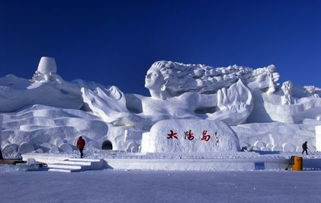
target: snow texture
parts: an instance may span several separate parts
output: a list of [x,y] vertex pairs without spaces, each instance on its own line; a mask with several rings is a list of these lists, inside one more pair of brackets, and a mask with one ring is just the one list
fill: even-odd
[[72,174],[40,172],[13,172],[0,166],[0,177],[1,181],[0,188],[2,202],[70,202],[119,202],[123,203],[136,202],[148,203],[153,202],[200,202],[204,203],[217,202],[264,202],[268,203],[275,202],[320,202],[321,177],[319,172],[251,172],[181,172],[135,171],[117,171],[113,170],[93,171]]

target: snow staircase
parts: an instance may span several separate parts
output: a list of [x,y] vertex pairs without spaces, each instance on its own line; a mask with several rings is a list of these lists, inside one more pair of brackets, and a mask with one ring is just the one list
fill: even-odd
[[104,161],[101,159],[95,159],[75,158],[67,158],[67,159],[59,161],[57,161],[53,163],[49,163],[47,164],[48,168],[48,171],[63,172],[77,172],[87,170],[99,170],[104,168]]

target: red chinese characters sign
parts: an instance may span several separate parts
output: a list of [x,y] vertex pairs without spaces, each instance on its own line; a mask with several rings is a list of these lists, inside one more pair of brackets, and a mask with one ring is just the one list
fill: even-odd
[[166,135],[168,135],[167,138],[168,139],[174,139],[172,138],[178,139],[177,134],[177,133],[172,130],[171,129],[169,134]]
[[185,135],[185,139],[192,140],[194,139],[194,134],[190,129],[189,131],[185,131],[184,133]]
[[[195,139],[194,132],[191,130],[187,130],[189,131],[184,131],[184,139],[190,140],[191,141]],[[200,138],[201,141],[205,141],[208,142],[211,138],[212,136],[210,134],[209,135],[207,130],[203,130],[202,132],[202,136]],[[171,129],[169,134],[167,134],[167,139],[178,139],[178,133]],[[218,137],[217,132],[215,132],[214,137],[216,139],[215,144],[218,145],[219,143],[219,135]]]
[[207,134],[207,130],[203,130],[202,135],[201,141],[202,140],[209,141],[211,137],[211,136]]

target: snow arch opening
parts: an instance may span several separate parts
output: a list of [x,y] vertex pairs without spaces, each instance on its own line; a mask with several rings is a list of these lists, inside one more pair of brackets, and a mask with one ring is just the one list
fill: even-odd
[[103,142],[102,147],[103,150],[112,150],[113,148],[112,142],[108,140],[107,140]]

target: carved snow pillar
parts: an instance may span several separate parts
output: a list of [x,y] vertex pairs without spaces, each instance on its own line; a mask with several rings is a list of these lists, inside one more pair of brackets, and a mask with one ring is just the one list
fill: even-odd
[[[33,76],[33,81],[37,81],[46,82],[50,81],[57,80],[58,75],[56,74],[57,72],[57,65],[55,59],[51,57],[41,57],[41,58],[38,65],[37,70]],[[59,77],[58,79],[60,79]]]

